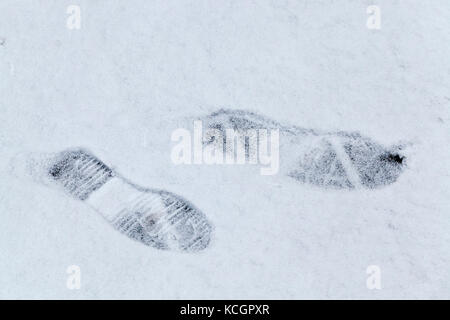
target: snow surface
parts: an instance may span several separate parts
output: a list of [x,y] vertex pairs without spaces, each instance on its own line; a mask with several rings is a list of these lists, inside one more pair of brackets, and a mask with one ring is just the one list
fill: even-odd
[[[123,299],[229,299],[450,298],[450,151],[450,3],[446,0],[307,1],[273,0],[246,1],[167,0],[29,1],[1,0],[0,5],[0,210],[2,231],[0,235],[0,298]],[[356,131],[385,145],[407,142],[407,167],[395,183],[378,189],[334,190],[303,184],[282,175],[262,176],[255,166],[175,166],[170,159],[172,131],[190,125],[192,120],[223,108],[251,110],[282,123],[328,131]],[[137,185],[171,191],[188,199],[204,212],[215,228],[210,246],[198,254],[156,250],[129,239],[113,229],[102,217],[84,203],[29,178],[17,159],[30,152],[47,154],[78,146],[85,147]],[[81,6],[81,30],[66,29],[67,7],[72,3]],[[66,288],[67,266],[78,265],[81,269],[81,289],[72,291]],[[375,4],[381,8],[381,30],[368,30],[366,7]],[[380,266],[382,290],[369,290],[366,285],[368,265]]]

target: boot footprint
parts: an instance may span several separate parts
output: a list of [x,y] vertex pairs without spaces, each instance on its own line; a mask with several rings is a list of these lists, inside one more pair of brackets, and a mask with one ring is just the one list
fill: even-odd
[[76,149],[61,152],[51,159],[50,164],[47,168],[47,173],[49,180],[60,186],[67,194],[86,203],[100,213],[117,230],[133,239],[155,248],[185,251],[197,251],[205,248],[209,245],[212,228],[203,213],[181,197],[167,191],[142,188],[127,181],[90,153],[82,149]]
[[[203,118],[203,125],[210,129],[218,130],[224,138],[222,142],[225,151],[230,150],[226,146],[226,129],[232,129],[245,135],[245,131],[263,129],[269,130],[278,129],[280,133],[280,157],[281,171],[286,175],[300,182],[325,187],[346,188],[350,189],[362,187],[373,188],[390,184],[395,182],[405,167],[405,158],[400,152],[402,147],[397,146],[386,148],[372,140],[357,133],[341,132],[322,132],[318,130],[301,128],[296,126],[285,126],[273,120],[249,111],[221,109]],[[207,144],[214,141],[206,141]]]

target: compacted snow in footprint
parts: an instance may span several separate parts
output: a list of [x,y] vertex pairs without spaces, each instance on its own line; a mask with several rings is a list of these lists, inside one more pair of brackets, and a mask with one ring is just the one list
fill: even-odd
[[[101,298],[193,299],[412,298],[450,298],[450,161],[450,59],[450,7],[446,1],[376,1],[381,11],[381,29],[367,28],[367,4],[360,1],[190,1],[80,1],[81,28],[67,28],[67,3],[4,0],[0,5],[0,108],[2,122],[0,132],[0,210],[3,229],[0,235],[0,298],[96,299]],[[201,119],[205,128],[245,130],[259,128],[280,129],[279,172],[274,175],[260,175],[260,165],[175,164],[171,156],[174,145],[171,134],[181,128],[192,130],[193,121]],[[81,272],[81,288],[71,290],[67,283],[73,269]]]
[[[395,182],[405,166],[405,157],[400,154],[401,146],[393,147],[389,150],[356,132],[351,133],[343,132],[319,132],[315,130],[283,125],[254,113],[240,110],[220,110],[209,115],[202,120],[202,124],[206,122],[208,139],[206,143],[221,153],[231,153],[233,157],[237,159],[239,152],[239,145],[245,153],[244,157],[249,164],[252,156],[256,159],[259,155],[258,144],[267,144],[267,139],[262,143],[260,130],[267,130],[266,135],[270,135],[269,130],[281,131],[281,143],[278,137],[278,144],[282,144],[281,156],[284,167],[282,173],[286,174],[301,182],[309,183],[324,187],[353,188],[364,186],[370,188],[386,185]],[[227,145],[231,140],[227,133],[231,128],[241,144],[232,143]]]

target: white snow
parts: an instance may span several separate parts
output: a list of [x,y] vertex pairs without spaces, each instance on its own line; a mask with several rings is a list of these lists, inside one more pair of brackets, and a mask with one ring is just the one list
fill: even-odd
[[[244,299],[359,298],[363,299],[450,298],[450,182],[450,3],[446,0],[425,1],[241,0],[232,1],[180,0],[25,1],[3,0],[0,4],[0,226],[0,298],[121,299]],[[378,189],[333,190],[305,185],[283,175],[261,176],[257,166],[174,165],[170,159],[172,130],[191,125],[193,120],[223,107],[255,111],[283,123],[328,131],[357,131],[385,145],[406,142],[407,169],[395,183]],[[183,196],[203,211],[214,226],[213,241],[207,249],[196,254],[161,251],[128,239],[105,222],[104,218],[87,205],[41,183],[34,182],[14,159],[27,152],[51,153],[78,146],[85,147],[124,176],[141,186],[165,189]],[[66,28],[66,7],[72,3],[81,6],[81,30],[71,30]],[[381,30],[367,29],[367,6],[376,4],[381,8]],[[69,290],[66,286],[67,266],[80,265],[81,289]],[[366,268],[376,264],[381,270],[381,290],[368,290]]]

